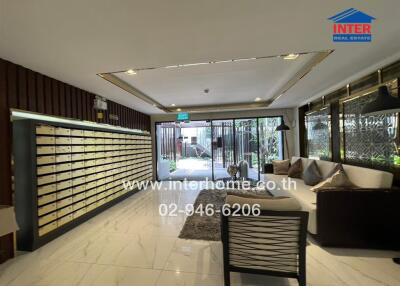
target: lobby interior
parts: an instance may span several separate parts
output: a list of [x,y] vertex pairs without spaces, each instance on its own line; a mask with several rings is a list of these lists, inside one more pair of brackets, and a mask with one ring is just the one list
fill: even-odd
[[[83,286],[137,285],[144,286],[192,285],[351,286],[400,285],[400,98],[400,26],[398,1],[280,1],[182,1],[126,1],[22,1],[0,0],[0,170],[0,285]],[[224,210],[228,204],[261,206],[260,215],[243,215],[242,221]],[[249,191],[243,187],[226,188],[226,182],[249,182]],[[285,179],[294,180],[294,187],[286,186]]]

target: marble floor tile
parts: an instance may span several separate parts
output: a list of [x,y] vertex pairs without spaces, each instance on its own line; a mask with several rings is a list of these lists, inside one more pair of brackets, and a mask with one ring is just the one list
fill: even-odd
[[202,241],[178,239],[175,244],[164,269],[167,270],[183,272],[189,272],[205,274],[222,274],[222,255],[221,248],[216,245],[216,243],[211,243]]
[[106,265],[97,265],[93,264],[80,282],[78,286],[130,286],[134,285],[147,286],[154,286],[161,272],[160,270],[156,270],[136,268],[119,267]]
[[73,251],[65,258],[69,261],[82,262],[100,264],[120,266],[139,267],[153,269],[162,269],[174,245],[176,239],[167,237],[161,238],[154,236],[148,236],[140,234],[132,235],[103,233],[95,238],[88,240],[74,251]]
[[189,285],[194,286],[219,286],[223,285],[223,280],[222,275],[204,274],[194,273],[190,273],[175,271],[163,271],[159,277],[156,286],[185,286]]
[[[176,188],[168,183],[162,185],[162,190],[148,190],[137,193],[42,247],[34,252],[20,252],[16,258],[0,265],[0,285],[23,286],[27,285],[50,286],[55,285],[60,286],[101,286],[126,285],[135,286],[160,285],[211,286],[223,285],[222,267],[222,243],[179,239],[178,235],[187,217],[182,214],[175,217],[159,216],[159,204],[177,204],[179,209],[184,209],[185,205],[194,202],[201,188],[192,190],[188,187]],[[329,248],[320,248],[310,237],[307,249],[307,286],[400,286],[400,266],[393,263],[391,257],[400,257],[400,252]],[[232,273],[231,278],[232,285],[239,286],[290,286],[297,285],[297,280],[256,275]]]
[[28,267],[24,269],[20,269],[21,273],[13,279],[2,284],[2,278],[0,278],[0,285],[15,286],[73,286],[78,285],[81,280],[89,269],[91,265],[90,264],[70,262],[50,260],[42,260],[38,259]]

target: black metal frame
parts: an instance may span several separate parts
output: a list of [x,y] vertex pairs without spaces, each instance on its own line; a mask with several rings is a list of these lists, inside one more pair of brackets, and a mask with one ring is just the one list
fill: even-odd
[[[241,267],[237,267],[230,265],[230,247],[229,234],[230,230],[229,223],[229,216],[221,215],[221,238],[223,245],[224,282],[225,286],[230,286],[230,272],[234,272],[256,274],[261,274],[280,277],[294,278],[298,280],[300,286],[306,286],[306,252],[307,238],[308,212],[298,211],[276,211],[262,210],[258,217],[262,217],[262,216],[282,218],[283,217],[298,218],[300,222],[300,226],[298,246],[298,272],[286,272],[266,270],[256,269]],[[248,216],[241,216],[245,219],[252,218]]]
[[[271,118],[280,117],[283,121],[283,115],[278,115],[274,116],[270,115],[270,116],[245,117],[233,118],[229,118],[207,119],[202,119],[190,120],[193,121],[209,121],[211,130],[211,136],[213,136],[213,121],[233,120],[233,153],[234,161],[236,164],[236,135],[235,124],[236,120],[256,119],[257,125],[257,155],[258,163],[260,164],[259,140],[259,119],[266,118]],[[157,135],[157,125],[164,123],[175,122],[171,120],[166,120],[164,121],[156,121],[154,124],[155,135],[154,133],[155,141],[155,154],[154,159],[155,157],[154,176],[155,180],[160,181],[158,178],[157,166],[158,162],[157,141],[158,140]],[[211,145],[212,163],[212,179],[214,182],[215,178],[214,173],[214,169],[213,164],[214,166],[213,149]],[[281,131],[280,137],[281,135],[282,147],[282,157],[285,158],[284,137]],[[263,169],[263,166],[258,166],[258,181],[261,177],[261,169]]]

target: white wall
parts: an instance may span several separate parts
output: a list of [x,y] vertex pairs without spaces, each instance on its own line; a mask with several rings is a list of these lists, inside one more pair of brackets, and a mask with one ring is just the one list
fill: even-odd
[[[223,119],[244,118],[248,118],[268,116],[283,116],[286,124],[290,127],[290,130],[286,132],[288,140],[289,152],[290,156],[297,155],[299,154],[298,140],[297,136],[298,132],[297,121],[297,108],[292,109],[263,109],[257,110],[235,111],[222,112],[202,113],[191,113],[191,120]],[[158,122],[175,121],[176,117],[176,114],[157,114],[151,116],[151,130],[153,146],[153,173],[155,176],[156,170],[156,140],[155,136],[156,132],[155,127],[155,123]],[[287,158],[288,152],[284,143],[285,152],[285,156]]]

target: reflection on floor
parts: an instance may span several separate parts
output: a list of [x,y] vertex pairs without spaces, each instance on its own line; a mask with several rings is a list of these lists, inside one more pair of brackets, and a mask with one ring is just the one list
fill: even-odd
[[[169,174],[168,180],[185,180],[183,179],[198,181],[207,179],[212,180],[212,169],[213,167],[211,159],[203,159],[187,158],[177,160],[176,166],[176,170]],[[230,177],[222,163],[214,162],[214,175],[215,179],[219,179],[226,178]],[[258,180],[258,173],[257,168],[249,168],[249,178],[256,180]]]
[[[169,286],[175,285],[198,286],[206,285],[211,286],[223,285],[222,272],[222,254],[221,243],[178,239],[178,234],[185,220],[182,214],[175,217],[160,217],[159,212],[159,203],[176,203],[180,209],[184,209],[185,204],[194,202],[199,189],[171,190],[149,190],[138,193],[36,251],[31,253],[24,253],[0,266],[0,285],[25,286],[30,285],[53,286],[104,286]],[[400,267],[392,262],[390,258],[399,253],[376,251],[342,249],[322,249],[310,241],[307,251],[307,263],[308,285],[340,286],[345,285],[357,286],[400,285]],[[254,275],[232,274],[232,285],[262,285],[277,286],[298,285],[296,280]],[[164,182],[163,187],[169,188],[169,182]]]

